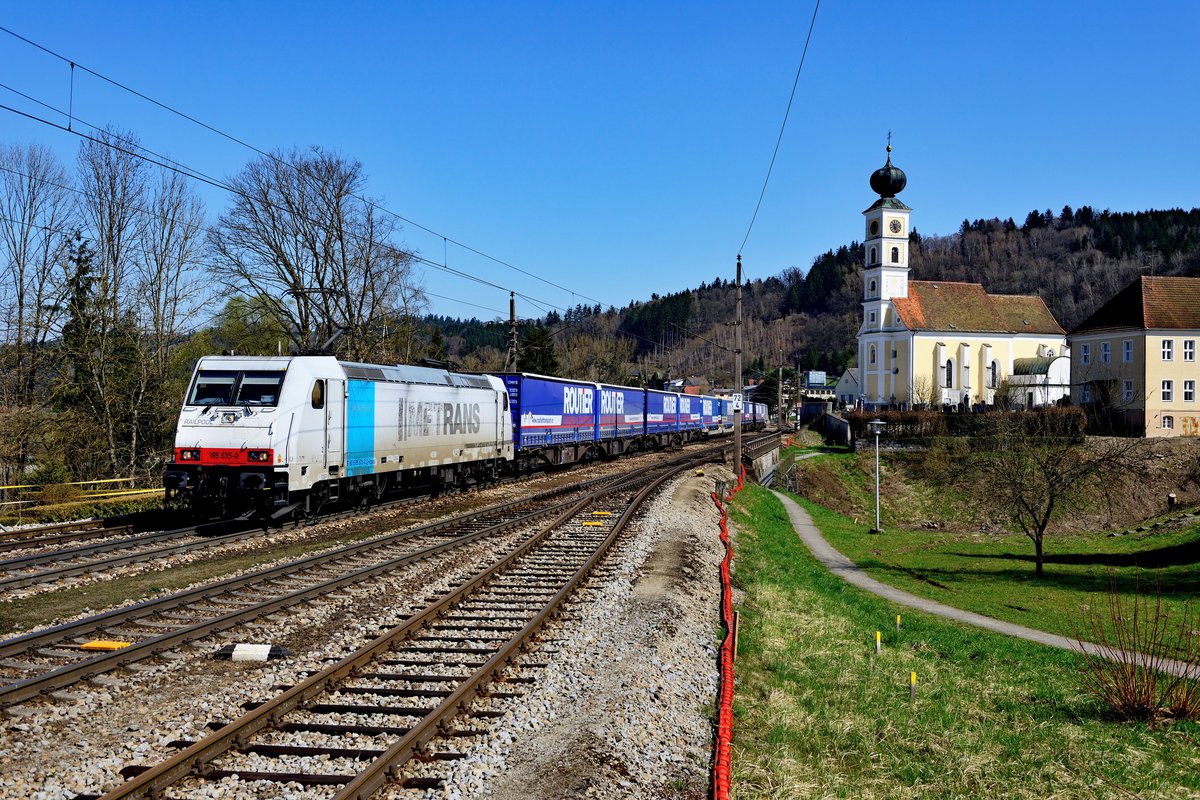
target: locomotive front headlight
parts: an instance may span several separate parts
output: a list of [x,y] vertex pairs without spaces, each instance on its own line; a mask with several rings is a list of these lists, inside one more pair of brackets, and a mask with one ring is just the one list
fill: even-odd
[[264,450],[252,450],[247,453],[248,461],[253,462],[260,462],[264,463],[269,462],[271,456],[270,451]]
[[196,461],[200,460],[200,449],[181,449],[179,452],[179,460],[186,461]]

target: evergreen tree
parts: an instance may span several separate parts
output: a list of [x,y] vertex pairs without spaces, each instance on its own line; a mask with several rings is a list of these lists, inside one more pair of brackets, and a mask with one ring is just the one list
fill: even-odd
[[560,366],[550,329],[542,325],[533,325],[526,329],[521,339],[517,361],[517,370],[523,372],[530,372],[550,376],[559,376]]

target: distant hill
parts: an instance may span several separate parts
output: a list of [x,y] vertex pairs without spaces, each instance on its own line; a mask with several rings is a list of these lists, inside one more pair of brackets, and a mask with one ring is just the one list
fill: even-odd
[[[1031,211],[1020,226],[1012,218],[964,220],[957,233],[924,237],[914,228],[910,234],[912,279],[980,282],[990,293],[1039,294],[1068,331],[1139,274],[1200,276],[1200,209],[1129,212],[1096,211],[1086,206],[1078,209]],[[792,267],[769,279],[752,281],[744,289],[744,364],[762,370],[782,364],[801,369],[822,369],[836,375],[853,362],[862,293],[863,245],[854,242],[819,255],[807,270]],[[585,343],[596,354],[604,352],[605,341],[616,343],[641,374],[677,377],[697,374],[727,385],[732,375],[734,286],[732,280],[718,277],[713,282],[616,309],[578,306],[561,319],[556,313],[541,321],[555,331],[560,349],[578,351]],[[503,341],[496,325],[439,318],[432,323],[446,334],[450,357],[478,362],[502,355]],[[615,357],[605,359],[608,381],[626,372]],[[472,350],[485,342],[496,347]],[[487,363],[472,363],[477,368],[492,368]]]

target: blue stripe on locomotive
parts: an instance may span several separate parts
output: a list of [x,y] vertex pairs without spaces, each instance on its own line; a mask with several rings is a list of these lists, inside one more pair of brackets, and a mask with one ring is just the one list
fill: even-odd
[[598,418],[600,426],[598,438],[602,440],[617,438],[631,438],[643,435],[645,428],[645,389],[605,385],[601,384],[600,388]]
[[586,441],[595,441],[598,429],[598,399],[595,386],[586,383],[510,374],[504,376],[509,392],[513,418],[514,443],[517,448],[533,448]]
[[346,474],[350,476],[374,473],[375,455],[375,382],[350,379],[347,383],[346,436]]

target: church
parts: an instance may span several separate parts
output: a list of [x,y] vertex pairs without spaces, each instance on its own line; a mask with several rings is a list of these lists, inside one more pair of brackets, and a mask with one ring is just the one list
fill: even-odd
[[911,208],[896,197],[906,186],[906,174],[891,162],[891,144],[887,145],[887,163],[870,176],[870,187],[880,197],[865,212],[865,232],[862,319],[857,336],[859,404],[869,409],[926,407],[1029,406],[1050,404],[1069,394],[1069,368],[1065,332],[1039,296],[989,295],[979,283],[909,280],[909,237]]

